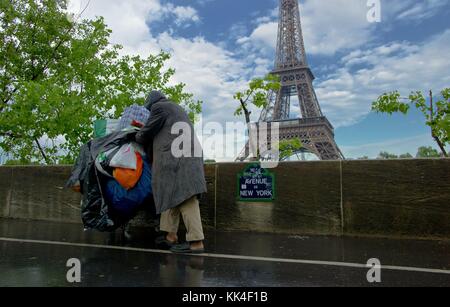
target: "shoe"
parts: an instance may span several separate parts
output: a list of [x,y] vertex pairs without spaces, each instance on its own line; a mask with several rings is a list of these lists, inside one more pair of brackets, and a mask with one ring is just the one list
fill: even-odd
[[173,253],[184,254],[203,254],[205,251],[205,249],[191,249],[190,243],[186,242],[185,243],[173,245],[170,249]]
[[133,237],[132,236],[130,230],[130,224],[126,223],[128,224],[126,224],[121,227],[122,233],[126,241],[127,240],[132,240]]
[[177,242],[172,242],[166,239],[166,236],[161,236],[155,239],[155,241],[156,246],[160,249],[167,250],[171,249],[173,246],[177,244]]

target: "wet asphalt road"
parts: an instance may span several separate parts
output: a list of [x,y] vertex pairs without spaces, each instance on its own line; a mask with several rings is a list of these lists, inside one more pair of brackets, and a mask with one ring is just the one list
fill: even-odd
[[[0,286],[164,286],[201,287],[242,286],[247,287],[314,286],[450,286],[450,274],[414,271],[418,268],[445,270],[450,273],[450,241],[389,240],[385,239],[287,236],[283,235],[213,232],[207,233],[207,256],[174,255],[156,250],[153,244],[154,233],[147,230],[132,230],[133,237],[127,241],[120,232],[114,235],[83,231],[80,225],[40,222],[32,222],[0,219],[0,253]],[[369,269],[364,266],[370,258],[378,258],[382,265],[381,284],[369,284],[366,275]],[[81,262],[81,284],[71,284],[66,281],[67,261],[71,258],[78,258]],[[345,266],[349,264],[360,264],[362,267]],[[397,266],[393,269],[382,269],[387,266]],[[109,246],[118,247],[118,249],[104,248]]]

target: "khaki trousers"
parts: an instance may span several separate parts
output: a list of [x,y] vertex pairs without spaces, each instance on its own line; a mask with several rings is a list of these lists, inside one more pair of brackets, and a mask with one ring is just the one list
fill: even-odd
[[177,233],[178,231],[181,213],[183,220],[187,230],[186,241],[191,242],[204,240],[204,235],[203,231],[198,198],[195,196],[184,202],[179,206],[175,208],[167,210],[161,214],[160,225],[160,230],[166,232]]

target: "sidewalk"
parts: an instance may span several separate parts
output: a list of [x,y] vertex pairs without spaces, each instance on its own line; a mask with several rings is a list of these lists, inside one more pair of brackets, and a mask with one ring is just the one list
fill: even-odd
[[173,255],[165,251],[156,250],[153,244],[152,232],[147,230],[133,230],[131,239],[127,240],[119,233],[114,235],[83,231],[80,225],[0,219],[0,286],[73,286],[66,281],[66,261],[71,258],[79,258],[82,264],[82,282],[74,286],[301,286],[373,286],[367,280],[366,275],[369,269],[364,266],[370,258],[378,258],[382,265],[382,282],[376,286],[450,286],[450,241],[393,240],[365,238],[308,237],[243,233],[207,232],[207,254],[200,256]]

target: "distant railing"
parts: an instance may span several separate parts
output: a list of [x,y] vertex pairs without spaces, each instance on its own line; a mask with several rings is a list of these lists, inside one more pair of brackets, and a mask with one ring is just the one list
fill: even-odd
[[[333,132],[334,128],[331,123],[330,123],[326,117],[317,117],[315,118],[300,118],[294,119],[278,120],[272,121],[280,124],[280,128],[286,127],[292,125],[304,127],[319,125],[323,125],[323,124]],[[269,123],[269,130],[270,128],[270,121]]]

